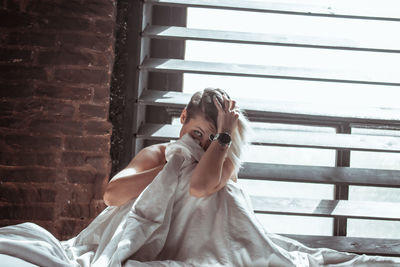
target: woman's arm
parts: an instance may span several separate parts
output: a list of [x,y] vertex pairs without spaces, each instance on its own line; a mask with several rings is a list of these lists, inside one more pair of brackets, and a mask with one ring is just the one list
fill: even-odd
[[[231,160],[227,158],[228,146],[222,145],[217,141],[213,141],[207,149],[195,169],[191,178],[190,185],[190,194],[197,197],[207,196],[223,188],[234,173],[234,166]],[[224,101],[222,106],[214,97],[214,103],[218,109],[217,130],[219,134],[223,132],[231,134],[235,130],[239,116],[235,109],[235,101],[230,100],[223,96]]]
[[211,144],[203,155],[196,167],[191,178],[190,189],[190,195],[197,197],[202,197],[207,196],[214,193],[218,191],[225,186],[228,181],[232,176],[234,171],[234,167],[231,161],[227,157],[227,147],[222,147],[217,141],[211,142]]
[[111,206],[120,206],[135,198],[150,184],[157,174],[161,171],[165,164],[165,160],[164,149],[158,145],[154,145],[143,149],[134,157],[127,167],[115,175],[108,184],[105,190],[103,197],[106,205]]

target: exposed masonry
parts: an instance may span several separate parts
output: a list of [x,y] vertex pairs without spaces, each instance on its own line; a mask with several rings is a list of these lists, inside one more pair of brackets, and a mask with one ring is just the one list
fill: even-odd
[[108,180],[111,169],[110,150],[111,124],[108,117],[111,73],[114,59],[114,34],[116,11],[116,0],[19,0],[0,0],[0,226],[30,221],[43,226],[60,239],[67,239],[82,230],[104,207],[102,199],[102,185]]

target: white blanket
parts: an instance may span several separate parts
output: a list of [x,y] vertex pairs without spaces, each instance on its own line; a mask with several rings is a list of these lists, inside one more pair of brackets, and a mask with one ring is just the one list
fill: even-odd
[[338,252],[328,249],[311,249],[293,240],[266,232],[255,217],[249,198],[241,188],[232,182],[215,194],[204,198],[196,198],[189,195],[189,183],[192,172],[204,152],[201,148],[188,134],[179,140],[168,145],[166,151],[167,164],[138,198],[120,207],[108,207],[85,229],[77,236],[67,241],[59,241],[46,230],[32,223],[28,223],[0,228],[0,254],[12,256],[40,266],[171,266],[387,266],[400,266],[400,259],[368,256]]

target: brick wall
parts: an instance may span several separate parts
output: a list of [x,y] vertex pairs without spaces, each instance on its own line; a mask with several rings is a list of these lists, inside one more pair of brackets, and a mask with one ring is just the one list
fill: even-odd
[[109,86],[114,56],[114,30],[116,7],[115,0],[0,0],[0,180],[0,226],[29,221],[42,225],[60,239],[66,239],[76,234],[92,220],[104,207],[102,200],[102,186],[108,179],[110,171],[110,145],[111,125],[108,118],[109,100]]

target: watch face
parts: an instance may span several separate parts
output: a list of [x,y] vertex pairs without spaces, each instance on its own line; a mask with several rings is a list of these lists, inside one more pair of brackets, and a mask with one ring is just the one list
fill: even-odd
[[231,141],[231,136],[229,134],[225,133],[220,133],[218,137],[218,141],[223,144],[229,144]]

